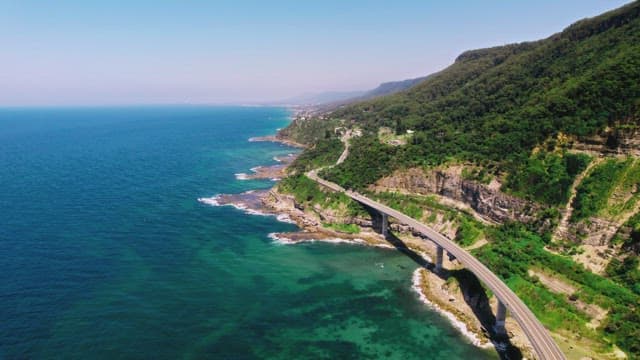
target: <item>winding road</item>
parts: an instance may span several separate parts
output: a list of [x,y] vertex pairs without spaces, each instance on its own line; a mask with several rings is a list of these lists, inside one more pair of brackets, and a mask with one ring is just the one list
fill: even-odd
[[522,329],[540,359],[565,359],[564,355],[548,332],[526,305],[518,298],[516,294],[482,263],[455,243],[428,226],[400,212],[360,194],[346,189],[334,183],[324,180],[317,175],[317,170],[312,170],[306,174],[312,180],[334,191],[342,192],[354,200],[391,217],[421,233],[452,255],[469,270],[473,272],[495,295],[506,307]]

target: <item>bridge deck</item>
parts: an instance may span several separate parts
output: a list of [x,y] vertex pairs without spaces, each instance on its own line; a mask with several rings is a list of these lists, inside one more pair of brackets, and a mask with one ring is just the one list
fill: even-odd
[[307,176],[313,180],[332,190],[345,193],[349,197],[378,211],[393,217],[423,234],[451,254],[484,283],[507,308],[523,330],[540,359],[565,359],[564,355],[548,332],[524,303],[518,298],[516,294],[482,263],[455,243],[431,228],[404,214],[385,205],[352,191],[348,191],[336,184],[317,177],[316,170],[308,172]]

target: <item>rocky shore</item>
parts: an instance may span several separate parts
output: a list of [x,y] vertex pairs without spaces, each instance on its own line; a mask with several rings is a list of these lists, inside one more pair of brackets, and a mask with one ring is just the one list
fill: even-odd
[[297,154],[290,154],[286,156],[274,157],[275,161],[279,162],[279,164],[267,166],[259,166],[249,169],[253,172],[249,174],[245,173],[239,173],[235,175],[238,180],[269,179],[275,181],[279,180],[286,176],[286,170],[289,165],[297,158]]
[[253,137],[248,140],[248,141],[253,142],[274,142],[284,144],[292,147],[299,148],[306,148],[306,145],[299,143],[289,139],[287,139],[277,135],[267,135],[269,136]]
[[322,214],[320,209],[309,209],[297,203],[292,195],[279,193],[277,186],[269,190],[259,190],[230,195],[219,195],[213,200],[217,206],[232,206],[254,215],[276,216],[280,221],[295,223],[301,230],[296,232],[276,233],[268,234],[276,243],[288,245],[316,241],[380,247],[401,251],[415,261],[417,267],[412,280],[412,286],[421,301],[448,319],[473,344],[482,348],[495,347],[501,354],[517,354],[516,358],[529,358],[532,353],[526,338],[516,323],[512,320],[508,321],[509,339],[494,339],[491,327],[492,307],[497,306],[487,298],[483,289],[474,287],[478,284],[470,284],[468,279],[461,275],[464,271],[457,262],[446,259],[444,264],[447,271],[440,273],[434,273],[431,258],[435,256],[435,247],[432,243],[407,232],[401,232],[387,239],[375,232],[367,222],[362,219],[348,219],[353,223],[357,223],[361,231],[356,234],[346,233],[323,227],[323,221],[332,214]]
[[[375,232],[369,219],[353,218],[337,218],[328,210],[317,207],[310,208],[296,202],[293,196],[279,192],[276,184],[271,190],[255,190],[237,194],[224,194],[198,200],[216,206],[232,206],[249,214],[277,217],[281,221],[295,224],[302,230],[294,232],[268,234],[274,241],[281,244],[294,244],[317,241],[389,248],[401,251],[416,262],[417,267],[412,280],[413,287],[421,301],[448,319],[470,342],[479,347],[486,348],[494,346],[498,352],[511,358],[530,358],[533,352],[521,329],[513,320],[509,319],[507,323],[509,339],[496,339],[492,331],[492,303],[481,287],[475,288],[464,275],[464,269],[454,260],[445,259],[444,267],[448,270],[435,274],[431,260],[436,251],[433,243],[416,236],[397,224],[389,224],[396,234],[386,238]],[[278,179],[285,176],[286,168],[296,157],[289,156],[279,164],[268,167],[256,167],[250,178]],[[342,232],[323,226],[328,222],[337,221],[344,223],[359,225],[359,232],[355,234]],[[254,141],[274,141],[283,142],[274,137],[264,137]]]

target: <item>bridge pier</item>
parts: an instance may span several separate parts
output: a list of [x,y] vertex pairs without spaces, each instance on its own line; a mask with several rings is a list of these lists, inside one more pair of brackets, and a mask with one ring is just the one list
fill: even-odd
[[507,335],[505,324],[507,309],[503,302],[499,300],[498,299],[498,303],[496,315],[496,321],[494,326],[494,330],[497,335]]
[[442,246],[438,245],[435,246],[437,246],[436,253],[436,258],[435,271],[437,272],[441,272],[443,268],[443,260],[444,250]]
[[388,235],[388,226],[389,228],[388,221],[388,215],[384,213],[381,213],[381,222],[380,226],[381,226],[380,232],[383,237],[386,238]]

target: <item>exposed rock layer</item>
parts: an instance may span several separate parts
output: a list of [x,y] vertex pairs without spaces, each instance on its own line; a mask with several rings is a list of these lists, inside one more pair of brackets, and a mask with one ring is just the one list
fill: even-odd
[[396,191],[424,195],[436,194],[466,204],[482,218],[495,222],[502,223],[509,220],[527,223],[533,221],[535,212],[541,207],[528,201],[505,194],[499,190],[500,185],[495,181],[488,185],[465,179],[461,176],[462,167],[451,167],[451,168],[426,171],[419,168],[414,168],[407,170],[397,171],[392,175],[381,179],[371,188],[376,191]]

